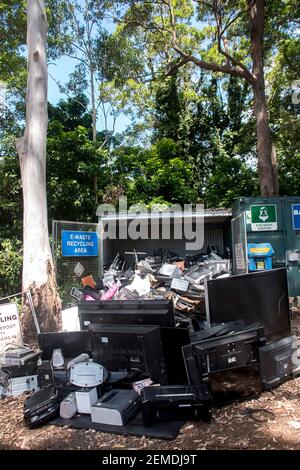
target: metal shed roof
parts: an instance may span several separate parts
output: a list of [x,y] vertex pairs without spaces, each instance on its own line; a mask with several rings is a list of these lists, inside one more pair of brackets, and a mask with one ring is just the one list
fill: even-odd
[[232,210],[227,208],[217,209],[211,208],[213,209],[204,209],[204,211],[196,211],[172,212],[174,211],[142,212],[140,213],[136,212],[132,213],[128,212],[122,213],[123,212],[110,213],[99,216],[99,220],[106,221],[122,220],[141,219],[153,219],[174,218],[174,219],[203,217],[212,221],[221,222],[230,219],[232,216]]

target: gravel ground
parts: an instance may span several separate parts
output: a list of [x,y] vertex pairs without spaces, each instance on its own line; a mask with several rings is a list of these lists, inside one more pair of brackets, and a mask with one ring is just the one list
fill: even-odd
[[[172,441],[116,435],[98,432],[93,430],[77,430],[66,427],[61,428],[51,425],[46,425],[35,430],[30,430],[23,425],[23,397],[1,399],[0,404],[0,449],[101,449],[105,450],[116,449],[174,450],[229,449],[300,449],[300,377],[287,382],[272,392],[265,392],[259,398],[229,405],[221,409],[214,409],[212,422],[208,424],[200,422],[188,422],[182,429],[176,439]],[[253,409],[262,410],[254,413]]]

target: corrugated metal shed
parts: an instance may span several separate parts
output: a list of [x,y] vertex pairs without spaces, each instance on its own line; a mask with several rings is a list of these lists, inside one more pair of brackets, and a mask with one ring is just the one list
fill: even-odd
[[[170,212],[148,212],[135,214],[123,213],[107,214],[99,218],[99,222],[106,223],[110,221],[115,221],[117,226],[120,221],[123,224],[134,219],[148,219],[149,225],[151,220],[155,219],[161,221],[166,218],[171,220],[173,224],[178,223],[184,223],[184,219],[196,220],[196,218],[203,218],[204,222],[204,243],[201,251],[206,252],[208,244],[214,244],[219,249],[220,253],[224,253],[224,249],[228,244],[230,226],[230,222],[232,215],[231,209],[206,209],[203,211],[188,211],[176,213]],[[176,253],[182,258],[188,253],[196,253],[193,251],[185,249],[187,240],[184,236],[180,239],[176,239],[171,237],[170,239],[141,239],[133,240],[129,238],[125,239],[105,239],[103,242],[103,260],[104,264],[111,262],[117,253],[132,252],[134,248],[137,251],[147,251],[150,255],[154,251],[160,248],[168,249]]]
[[195,211],[173,212],[166,211],[158,212],[131,213],[125,212],[127,213],[118,212],[120,213],[109,213],[99,217],[99,220],[107,221],[116,220],[130,220],[134,218],[147,219],[150,217],[153,218],[167,218],[171,217],[178,218],[199,217],[203,217],[210,219],[215,219],[217,220],[231,218],[232,216],[232,209],[228,208],[221,209],[217,208],[212,208],[208,209],[204,209],[204,211]]

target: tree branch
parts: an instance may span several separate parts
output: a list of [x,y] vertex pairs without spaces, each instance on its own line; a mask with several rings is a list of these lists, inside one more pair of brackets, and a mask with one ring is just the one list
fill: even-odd
[[215,72],[219,72],[224,73],[243,78],[248,81],[252,81],[252,76],[249,71],[245,66],[234,59],[234,57],[232,61],[230,55],[226,53],[222,54],[235,65],[228,65],[230,64],[220,65],[213,62],[209,62],[203,61],[195,56],[194,55],[185,53],[182,49],[178,44],[176,32],[176,22],[172,2],[171,0],[163,0],[165,4],[167,4],[169,11],[171,27],[172,27],[172,46],[175,51],[180,55],[181,59],[178,63],[172,65],[167,72],[166,75],[173,75],[177,70],[188,62],[191,62],[200,67],[206,70]]
[[86,51],[77,44],[72,41],[69,41],[72,46],[76,49],[77,49],[84,54],[86,54]]
[[200,59],[193,55],[185,54],[181,49],[173,47],[181,56],[181,60],[177,63],[170,66],[166,73],[167,76],[170,76],[177,72],[178,69],[187,63],[190,62],[203,69],[210,71],[229,74],[230,75],[243,78],[247,80],[246,75],[244,70],[237,66],[224,65],[220,65],[212,62],[212,63],[204,61]]
[[[213,1],[213,13],[215,17],[216,25],[217,38],[218,52],[226,58],[230,62],[236,67],[238,67],[244,71],[244,78],[251,83],[253,82],[254,78],[253,76],[246,66],[222,48],[222,36],[229,26],[231,24],[238,19],[238,17],[242,15],[244,11],[239,12],[235,17],[235,18],[230,21],[223,29],[222,26],[222,17],[219,6],[218,1]],[[255,0],[250,6],[246,11],[250,10],[255,2]]]
[[75,56],[74,56],[70,54],[66,53],[65,55],[70,58],[72,59],[79,60],[77,61],[84,63],[88,68],[89,66],[89,65],[86,61],[85,59]]
[[256,0],[252,0],[254,1],[249,5],[249,7],[245,9],[240,11],[233,19],[229,21],[229,19],[226,23],[220,34],[221,38],[225,32],[231,25],[232,24],[241,16],[245,13],[246,13],[252,8],[255,3]]
[[72,96],[72,95],[67,92],[65,88],[61,85],[61,83],[57,80],[48,72],[49,77],[55,82],[58,87],[60,91],[61,92],[67,96],[69,98],[70,98],[82,106],[83,109],[86,109],[85,105],[79,100],[78,100]]
[[[82,35],[80,24],[77,18],[72,4],[70,1],[71,0],[67,0],[67,1],[69,8],[68,8],[73,18],[73,23],[75,26],[77,30],[77,38],[81,38],[83,42],[85,49],[85,54],[89,55],[88,54],[88,47],[85,40],[84,35]],[[76,2],[77,8],[78,6]]]
[[213,62],[207,62],[202,60],[191,54],[188,54],[182,50],[179,46],[177,41],[176,28],[176,22],[172,4],[171,0],[164,0],[165,4],[167,1],[168,9],[169,7],[170,20],[172,28],[172,38],[173,36],[172,45],[174,50],[180,55],[181,59],[180,61],[172,65],[167,72],[166,75],[173,75],[177,70],[188,62],[191,62],[200,67],[206,70],[209,70],[213,72],[219,72],[224,73],[249,80],[249,71],[245,67],[241,67],[240,64],[235,64],[235,66],[225,65],[220,65]]

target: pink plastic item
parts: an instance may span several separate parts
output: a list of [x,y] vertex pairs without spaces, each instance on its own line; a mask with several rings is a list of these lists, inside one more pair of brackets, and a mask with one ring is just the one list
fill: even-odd
[[84,300],[89,301],[95,301],[96,299],[88,295],[86,295]]
[[116,283],[111,287],[101,296],[101,300],[111,300],[114,296],[118,290],[120,284]]

